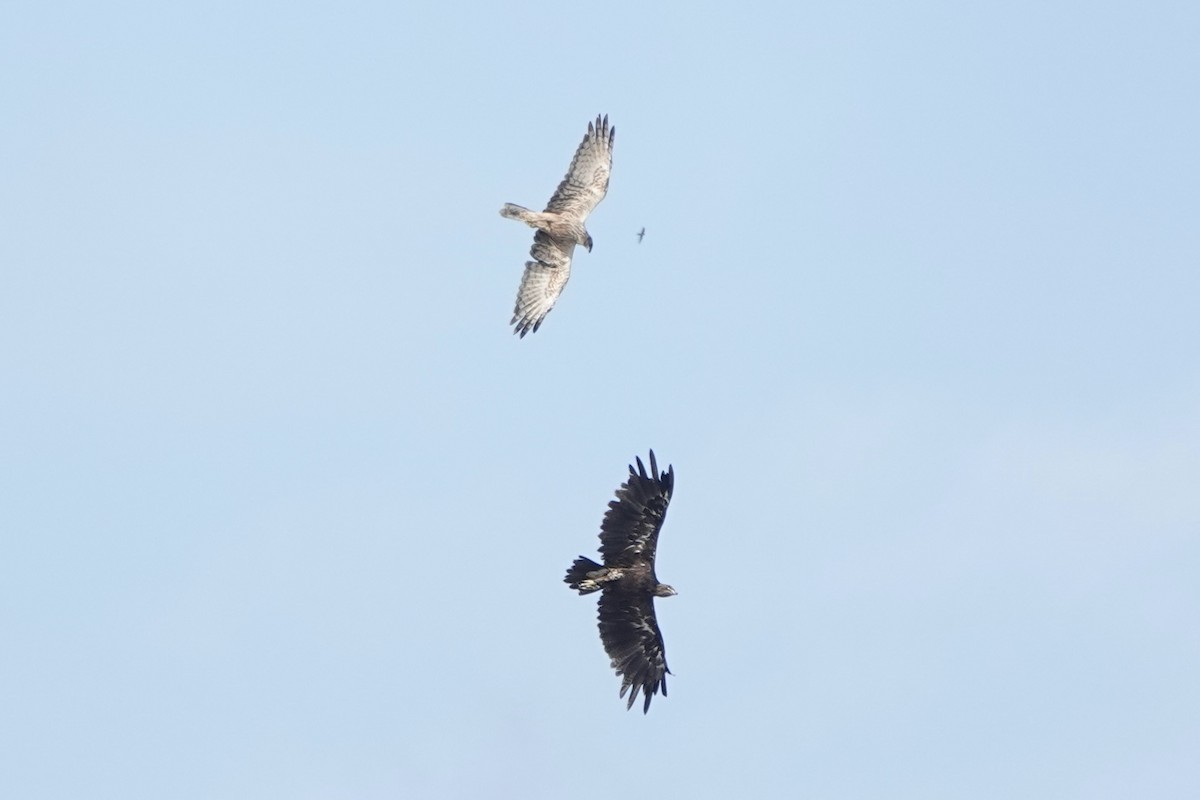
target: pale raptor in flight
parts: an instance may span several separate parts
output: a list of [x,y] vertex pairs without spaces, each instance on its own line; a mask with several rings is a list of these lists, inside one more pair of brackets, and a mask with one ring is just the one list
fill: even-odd
[[610,177],[615,130],[604,115],[589,123],[587,133],[578,148],[566,174],[543,212],[538,212],[507,202],[500,211],[501,216],[522,221],[536,230],[530,253],[533,260],[527,261],[510,323],[521,338],[531,331],[537,331],[561,294],[569,278],[573,252],[576,245],[583,245],[590,252],[594,243],[585,226],[586,218],[606,195]]

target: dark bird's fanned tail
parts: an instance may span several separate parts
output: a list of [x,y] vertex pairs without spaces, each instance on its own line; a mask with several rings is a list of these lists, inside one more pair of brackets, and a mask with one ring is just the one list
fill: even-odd
[[577,590],[581,595],[590,593],[598,590],[602,587],[598,585],[592,585],[581,588],[581,584],[588,580],[588,574],[603,569],[602,565],[585,557],[579,556],[568,571],[564,580],[573,590]]

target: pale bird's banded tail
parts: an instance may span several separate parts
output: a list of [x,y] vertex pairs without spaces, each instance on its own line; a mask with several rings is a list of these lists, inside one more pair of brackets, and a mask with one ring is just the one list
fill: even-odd
[[507,203],[501,208],[500,213],[503,217],[520,221],[532,227],[544,227],[539,224],[546,215],[512,203]]

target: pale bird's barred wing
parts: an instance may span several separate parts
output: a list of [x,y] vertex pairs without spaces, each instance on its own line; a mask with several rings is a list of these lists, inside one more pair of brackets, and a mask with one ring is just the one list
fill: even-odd
[[529,332],[536,332],[547,314],[551,311],[569,279],[574,243],[564,243],[551,237],[542,230],[537,230],[530,253],[535,260],[526,262],[525,269],[516,300],[513,317],[510,323],[515,326],[514,332],[522,338]]
[[656,618],[652,596],[641,593],[615,592],[606,591],[600,598],[598,616],[601,639],[613,667],[622,678],[620,697],[624,698],[628,690],[627,709],[632,707],[640,691],[644,696],[643,712],[647,713],[653,695],[660,691],[667,696],[666,675],[670,674],[665,657],[665,646]]
[[601,524],[600,549],[605,566],[631,566],[643,562],[653,569],[659,533],[663,525],[673,489],[673,468],[669,467],[660,475],[652,449],[650,455],[651,470],[648,474],[640,457],[636,459],[637,470],[630,466],[630,476],[616,492],[617,499],[610,502]]
[[609,127],[607,115],[597,117],[595,123],[589,122],[588,131],[576,152],[567,173],[555,192],[545,210],[551,212],[578,217],[582,222],[604,197],[607,191],[611,169],[615,127]]

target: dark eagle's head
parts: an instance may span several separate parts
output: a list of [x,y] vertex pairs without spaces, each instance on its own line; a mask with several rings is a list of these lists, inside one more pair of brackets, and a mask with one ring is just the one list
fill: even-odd
[[658,597],[667,597],[676,595],[677,591],[672,586],[658,582],[654,589],[654,595]]

